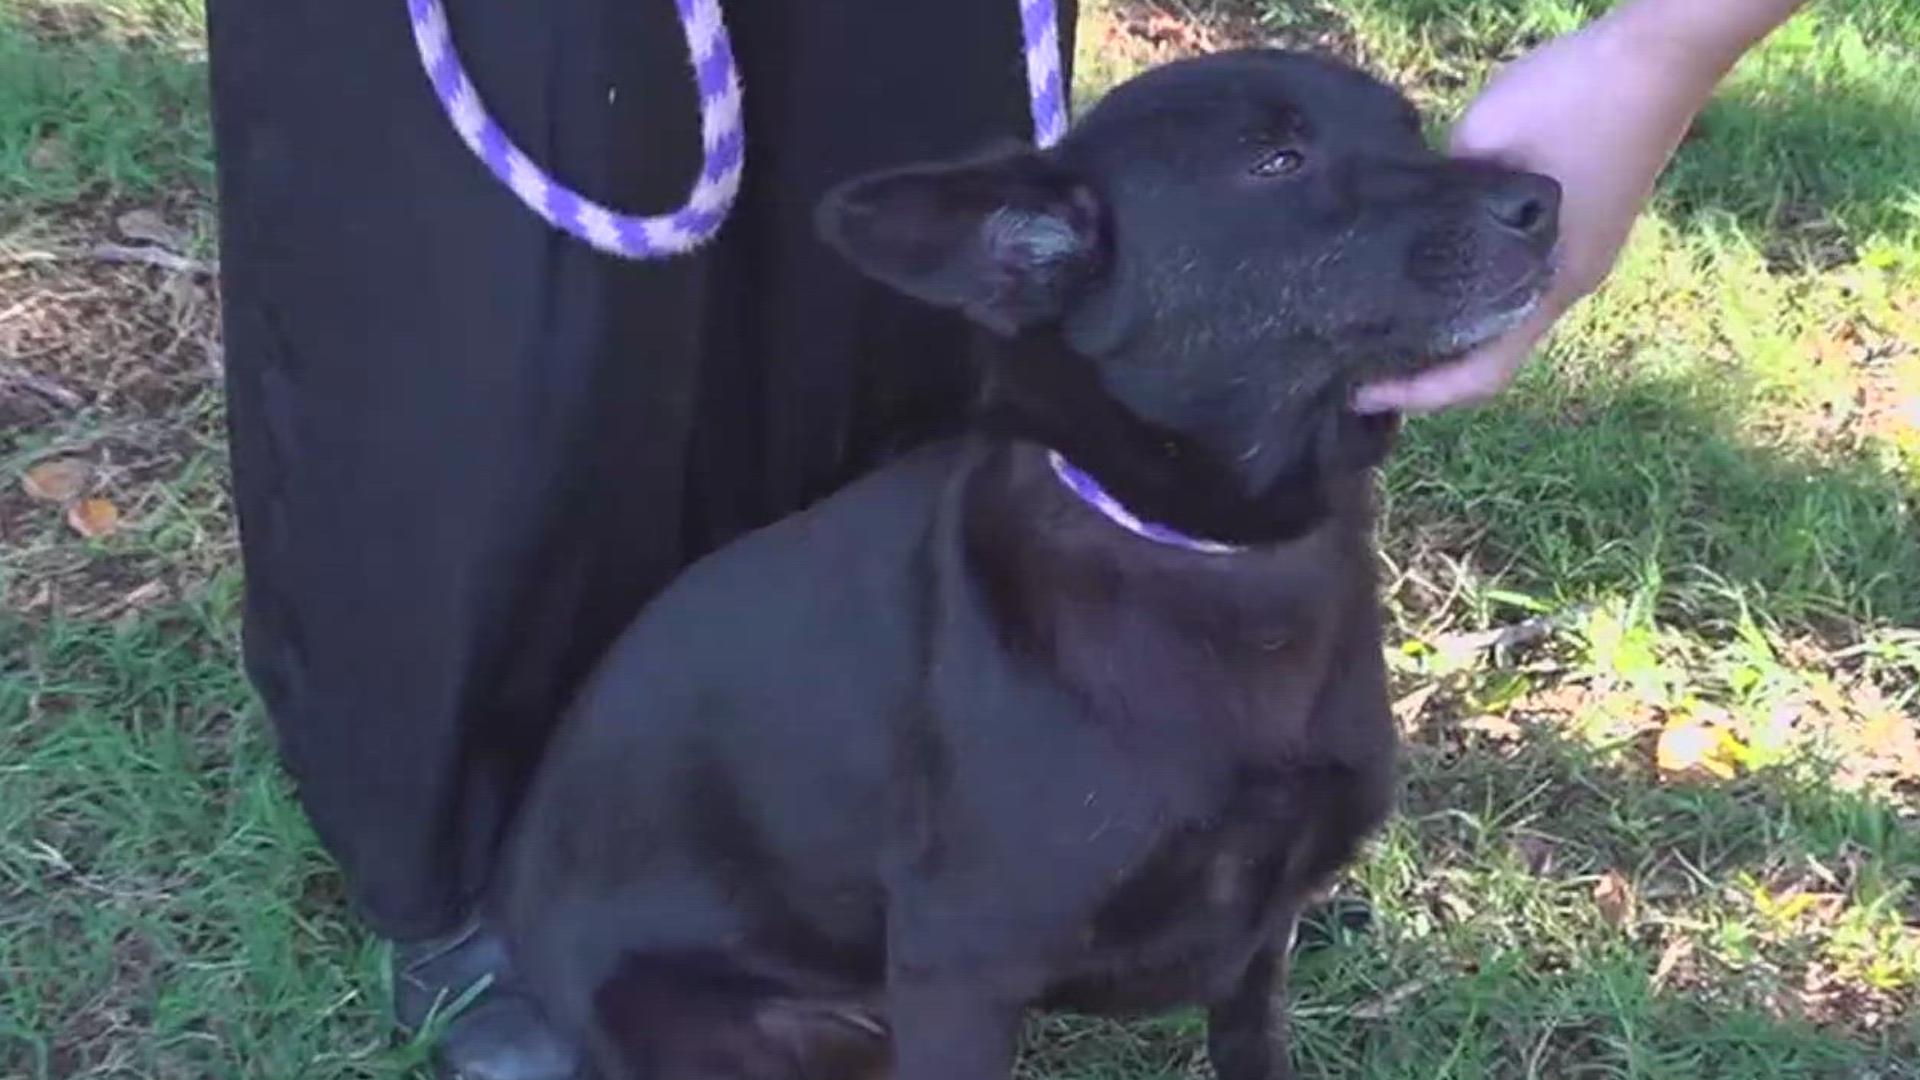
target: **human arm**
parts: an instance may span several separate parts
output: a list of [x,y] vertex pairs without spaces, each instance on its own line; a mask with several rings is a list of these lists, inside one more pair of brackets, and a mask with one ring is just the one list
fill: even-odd
[[1503,69],[1470,106],[1452,135],[1451,149],[1456,155],[1494,159],[1555,177],[1563,186],[1557,279],[1535,314],[1512,332],[1461,359],[1414,376],[1366,385],[1357,392],[1354,407],[1363,412],[1424,412],[1486,400],[1502,390],[1559,317],[1604,281],[1663,170],[1691,121],[1738,59],[1803,5],[1806,0],[1628,0],[1582,29],[1544,44]]

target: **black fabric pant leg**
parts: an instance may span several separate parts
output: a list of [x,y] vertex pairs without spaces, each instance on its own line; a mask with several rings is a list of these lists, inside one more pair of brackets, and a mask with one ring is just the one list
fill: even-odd
[[[922,311],[860,283],[812,238],[811,204],[830,182],[861,169],[1029,135],[1015,0],[733,0],[726,10],[747,83],[748,181],[723,238],[696,256],[651,265],[614,262],[546,229],[474,162],[446,124],[418,68],[400,0],[210,0],[209,18],[219,170],[231,445],[246,578],[246,658],[308,812],[374,929],[401,939],[446,931],[479,891],[521,788],[568,696],[615,633],[674,572],[718,542],[820,496],[880,448],[951,416],[972,336],[954,318]],[[553,0],[540,4],[448,3],[457,43],[492,110],[524,147],[571,183],[622,208],[676,206],[698,167],[697,110],[672,4],[664,0]]]

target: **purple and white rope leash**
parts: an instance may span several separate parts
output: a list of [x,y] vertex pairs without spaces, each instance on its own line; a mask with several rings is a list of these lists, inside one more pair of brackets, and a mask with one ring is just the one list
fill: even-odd
[[1020,0],[1024,47],[1032,123],[1036,145],[1044,149],[1052,146],[1065,135],[1068,125],[1068,111],[1063,76],[1062,51],[1059,34],[1056,0]]
[[[742,121],[742,85],[718,0],[675,0],[699,92],[704,162],[685,205],[672,212],[655,215],[624,214],[562,185],[523,152],[485,108],[478,91],[460,62],[441,0],[407,0],[419,57],[449,120],[469,148],[530,210],[553,226],[612,256],[642,260],[663,259],[690,252],[712,238],[723,224],[739,190],[745,157],[745,134]],[[1055,0],[1019,0],[1035,140],[1042,147],[1053,145],[1066,131],[1067,118]]]
[[[484,107],[478,91],[459,60],[441,0],[408,0],[410,19],[421,62],[450,122],[475,156],[533,212],[553,226],[612,256],[640,260],[665,259],[691,251],[711,239],[723,224],[739,190],[745,159],[745,135],[742,120],[742,85],[718,0],[675,0],[699,93],[704,161],[686,204],[672,213],[634,216],[610,208],[566,187],[529,158]],[[1037,145],[1048,148],[1063,137],[1069,125],[1055,0],[1019,0],[1033,133]],[[1133,515],[1090,476],[1051,450],[1048,458],[1057,477],[1076,496],[1126,530],[1148,540],[1199,553],[1231,554],[1242,548],[1192,537]]]

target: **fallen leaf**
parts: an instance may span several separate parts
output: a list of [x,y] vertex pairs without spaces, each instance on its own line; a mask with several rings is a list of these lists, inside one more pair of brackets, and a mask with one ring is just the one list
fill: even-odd
[[1625,927],[1635,922],[1637,914],[1637,901],[1630,883],[1619,871],[1609,870],[1596,881],[1593,891],[1593,899],[1596,907],[1607,922],[1614,927]]
[[1391,708],[1392,713],[1404,728],[1412,729],[1417,723],[1427,703],[1441,687],[1437,681],[1424,684],[1392,703]]
[[160,245],[176,252],[184,252],[190,240],[184,231],[170,224],[155,210],[144,208],[127,211],[117,218],[116,223],[120,233],[130,239]]
[[1725,780],[1734,777],[1743,748],[1736,737],[1724,729],[1683,714],[1670,719],[1660,733],[1656,747],[1656,768],[1665,777],[1714,777]]
[[48,459],[30,467],[21,475],[22,486],[28,495],[38,500],[63,503],[78,497],[84,489],[91,475],[91,466],[83,459],[67,457]]
[[1668,941],[1662,952],[1651,978],[1651,986],[1656,991],[1661,990],[1681,962],[1691,957],[1694,951],[1692,943],[1689,939],[1677,937]]
[[88,538],[98,538],[110,535],[117,530],[120,518],[118,508],[110,499],[96,497],[82,500],[72,505],[68,510],[67,519],[70,526],[81,535]]
[[1460,725],[1466,730],[1478,733],[1497,741],[1510,741],[1520,738],[1524,732],[1520,725],[1508,717],[1494,714],[1484,714],[1468,718]]
[[1824,898],[1815,894],[1797,893],[1783,899],[1778,906],[1777,910],[1772,913],[1774,917],[1783,922],[1795,922],[1808,913],[1815,910],[1822,902]]

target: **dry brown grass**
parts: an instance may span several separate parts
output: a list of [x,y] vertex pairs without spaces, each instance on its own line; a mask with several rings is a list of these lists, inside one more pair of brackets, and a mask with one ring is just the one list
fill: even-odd
[[[1,600],[18,613],[88,618],[115,617],[180,597],[187,582],[205,581],[232,552],[218,467],[220,342],[216,287],[211,274],[171,268],[186,257],[154,242],[153,221],[176,222],[184,248],[200,208],[178,203],[160,207],[90,207],[39,219],[0,240],[0,419],[0,459],[7,475],[0,491]],[[116,518],[111,535],[82,536],[81,501],[107,500]],[[30,474],[53,461],[65,461],[78,484],[52,492],[36,488]],[[102,258],[103,244],[158,257],[169,266],[126,261],[126,251]],[[195,531],[206,546],[194,551]]]

